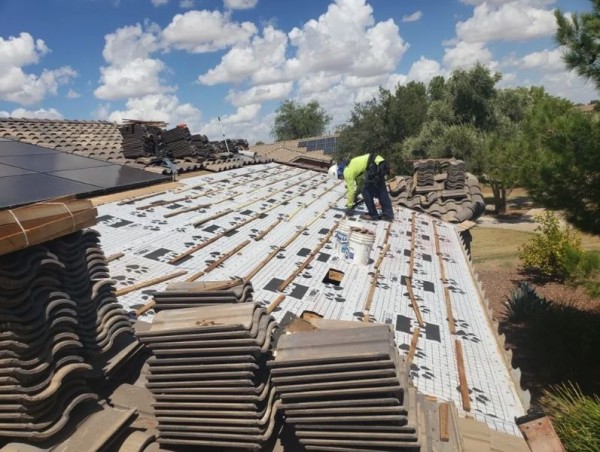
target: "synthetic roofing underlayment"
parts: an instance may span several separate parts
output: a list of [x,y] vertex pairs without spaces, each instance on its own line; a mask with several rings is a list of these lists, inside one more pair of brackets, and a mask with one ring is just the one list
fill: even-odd
[[[497,430],[521,436],[513,419],[524,414],[519,388],[515,385],[486,313],[486,309],[459,236],[452,224],[403,208],[396,208],[395,222],[363,223],[377,234],[368,267],[349,263],[334,250],[334,228],[343,215],[345,185],[320,173],[274,164],[267,164],[183,180],[186,188],[130,203],[112,203],[98,207],[102,247],[108,256],[121,252],[125,255],[110,262],[110,270],[120,289],[151,279],[181,272],[172,282],[196,277],[200,280],[219,280],[240,277],[251,278],[255,290],[254,299],[267,305],[279,297],[278,287],[287,295],[273,314],[281,321],[288,312],[298,315],[305,310],[314,311],[329,319],[362,320],[364,311],[369,311],[371,320],[392,325],[402,354],[408,354],[411,342],[417,340],[411,368],[413,382],[421,392],[454,401],[463,416],[470,409],[470,414]],[[150,300],[152,291],[164,289],[168,283],[163,283],[121,295],[120,302],[127,308],[135,309]],[[345,273],[339,287],[322,282],[331,267]],[[377,265],[379,278],[371,298],[370,292]],[[141,318],[151,322],[152,310]],[[461,382],[470,392],[460,391]],[[313,255],[309,265],[301,267]],[[447,291],[442,281],[447,278]]]

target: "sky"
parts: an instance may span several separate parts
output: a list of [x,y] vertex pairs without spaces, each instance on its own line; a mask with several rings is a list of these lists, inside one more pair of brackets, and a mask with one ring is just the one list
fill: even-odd
[[556,7],[567,13],[591,10],[590,0],[215,0],[0,0],[0,117],[121,120],[126,119],[162,120],[172,127],[185,122],[193,133],[203,133],[213,140],[225,137],[273,142],[270,132],[277,107],[287,99],[303,104],[316,99],[332,118],[328,132],[345,123],[355,105],[376,97],[380,86],[389,89],[413,81],[427,82],[435,75],[448,76],[456,68],[468,68],[479,62],[504,75],[499,87],[542,85],[550,93],[583,104],[599,97],[594,85],[564,68],[560,49],[553,40],[556,27],[553,11]]

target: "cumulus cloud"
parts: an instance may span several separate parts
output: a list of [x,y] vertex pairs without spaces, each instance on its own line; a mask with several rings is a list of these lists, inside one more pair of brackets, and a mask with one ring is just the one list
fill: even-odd
[[180,0],[179,5],[179,7],[185,9],[189,9],[194,8],[195,4],[195,1],[193,0]]
[[254,8],[257,4],[259,0],[224,0],[224,4],[225,8],[232,10],[239,10],[250,9]]
[[553,50],[545,49],[538,52],[534,52],[524,56],[520,61],[520,67],[527,70],[534,69],[541,69],[550,72],[565,71],[565,66],[562,59],[563,51],[560,47]]
[[422,11],[418,10],[412,14],[403,16],[402,18],[402,22],[415,22],[420,20],[423,16],[423,15]]
[[103,56],[109,65],[100,68],[101,75],[100,80],[100,86],[93,92],[97,98],[105,100],[113,100],[144,96],[149,94],[169,92],[174,91],[174,87],[162,85],[161,74],[166,70],[166,65],[159,59],[151,58],[150,54],[161,48],[160,31],[155,26],[149,25],[145,31],[139,23],[135,25],[123,27],[105,36],[106,43],[103,52]]
[[45,69],[38,75],[24,72],[23,67],[38,63],[43,56],[51,51],[41,39],[34,40],[29,33],[24,32],[17,36],[11,36],[7,39],[0,37],[0,99],[17,103],[23,105],[30,105],[41,101],[49,94],[56,94],[59,85],[68,84],[78,73],[69,66],[64,66],[57,69]]
[[471,43],[478,42],[487,42],[495,40],[513,41],[534,39],[551,36],[556,30],[555,18],[552,10],[541,7],[540,2],[516,1],[509,2],[481,3],[476,6],[472,17],[463,22],[457,22],[456,31],[458,39]]
[[186,123],[192,132],[198,132],[201,118],[201,112],[190,103],[180,104],[179,100],[175,95],[159,94],[152,94],[141,97],[137,97],[128,99],[125,106],[125,110],[113,111],[107,118],[112,121],[120,122],[124,119],[134,119],[164,121],[172,127],[180,123]]
[[480,62],[484,64],[490,63],[492,59],[492,54],[489,49],[486,48],[484,44],[480,42],[470,43],[462,41],[451,48],[446,48],[443,60],[444,63],[448,68],[453,69],[464,67],[471,67]]
[[241,91],[231,90],[225,98],[236,107],[259,103],[270,100],[280,100],[288,97],[292,91],[293,86],[292,82],[283,82],[281,83],[277,83],[265,85],[254,86],[247,90]]
[[419,60],[413,63],[409,71],[407,78],[411,81],[422,82],[427,84],[434,77],[438,75],[446,75],[442,69],[440,63],[434,60],[428,59],[423,56],[421,56]]
[[57,110],[53,108],[45,109],[41,108],[35,111],[29,110],[22,108],[17,108],[11,112],[5,111],[0,111],[0,117],[24,118],[35,119],[63,119],[63,115]]
[[223,56],[220,64],[198,77],[199,82],[206,85],[212,85],[230,82],[240,82],[249,77],[255,83],[270,83],[282,80],[283,76],[282,68],[286,61],[285,53],[288,40],[287,35],[271,26],[266,26],[262,32],[262,36],[256,35],[249,41],[241,43],[235,46]]
[[256,26],[250,22],[239,23],[231,21],[230,15],[222,13],[219,11],[195,10],[174,16],[171,22],[163,31],[165,42],[169,45],[179,49],[195,53],[203,53],[217,51],[247,40],[257,32]]
[[68,99],[73,99],[80,98],[81,96],[80,94],[71,88],[70,88],[67,93],[66,96]]

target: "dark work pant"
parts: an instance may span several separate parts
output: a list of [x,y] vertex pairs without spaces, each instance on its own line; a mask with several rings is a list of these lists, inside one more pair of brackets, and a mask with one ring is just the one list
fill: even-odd
[[374,198],[378,198],[382,209],[382,215],[390,219],[394,219],[394,215],[390,197],[386,187],[385,180],[382,178],[375,182],[363,185],[362,195],[369,214],[372,218],[378,218],[379,215],[374,203]]

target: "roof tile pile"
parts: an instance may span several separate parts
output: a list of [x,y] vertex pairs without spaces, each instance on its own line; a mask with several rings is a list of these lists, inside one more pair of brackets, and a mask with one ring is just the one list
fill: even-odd
[[392,201],[396,204],[427,213],[431,215],[453,223],[460,223],[467,220],[473,221],[480,217],[485,211],[485,202],[477,178],[471,174],[466,172],[466,166],[464,162],[459,160],[426,160],[415,162],[413,166],[413,176],[407,177],[398,177],[389,184]]
[[416,392],[414,388],[409,389],[408,373],[395,345],[392,331],[388,325],[341,322],[341,328],[282,335],[279,339],[275,359],[269,363],[275,388],[282,401],[286,424],[292,426],[298,440],[308,450],[376,450],[380,451],[419,450],[419,443]]
[[169,284],[166,290],[161,292],[154,292],[153,297],[156,304],[154,308],[155,312],[172,309],[213,305],[217,304],[240,303],[251,302],[254,291],[251,282],[245,282],[242,278],[231,281],[193,282],[178,282]]
[[155,397],[154,409],[159,431],[158,442],[162,445],[177,445],[231,447],[259,450],[273,434],[277,409],[265,361],[271,354],[273,334],[278,325],[265,309],[253,303],[232,304],[159,311],[148,331],[139,333],[140,340],[152,350],[154,357],[149,360],[150,371],[147,386]]
[[88,230],[79,232],[2,256],[0,262],[0,400],[0,437],[21,438],[33,441],[43,441],[56,435],[65,427],[74,409],[86,401],[98,399],[88,385],[90,379],[107,377],[117,366],[111,360],[126,348],[131,351],[138,346],[128,318],[114,297],[114,288],[109,278],[106,260],[100,248],[97,233]]

